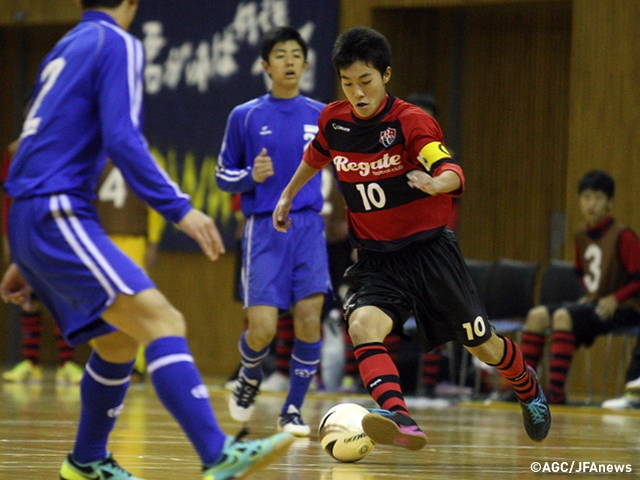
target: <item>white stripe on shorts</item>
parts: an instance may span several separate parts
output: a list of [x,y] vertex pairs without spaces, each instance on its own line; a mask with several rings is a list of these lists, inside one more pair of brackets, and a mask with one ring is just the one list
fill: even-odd
[[121,278],[91,239],[73,211],[71,203],[67,195],[55,195],[50,198],[50,209],[63,235],[74,251],[96,278],[107,292],[111,302],[115,297],[116,293],[107,278],[111,280],[117,287],[119,291],[130,295],[135,293]]
[[251,262],[251,252],[253,229],[255,217],[252,214],[247,220],[245,227],[245,233],[247,244],[247,251],[243,258],[246,262],[243,262],[241,272],[241,279],[243,287],[244,303],[244,308],[248,308],[249,294],[249,278]]

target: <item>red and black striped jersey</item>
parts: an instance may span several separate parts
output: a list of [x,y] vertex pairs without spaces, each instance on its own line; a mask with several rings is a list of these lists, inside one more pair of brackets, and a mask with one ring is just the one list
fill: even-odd
[[[461,169],[445,148],[442,131],[434,119],[419,108],[395,97],[388,95],[379,112],[367,119],[361,119],[354,115],[348,100],[331,103],[322,111],[319,121],[319,132],[305,152],[304,161],[311,166],[320,169],[332,161],[347,205],[347,219],[351,240],[355,247],[375,251],[388,251],[400,249],[412,242],[426,240],[444,230],[452,210],[452,196],[461,195],[464,189],[464,177]],[[445,170],[454,170],[462,180],[461,188],[454,192],[432,196],[408,185],[407,173],[420,168],[435,177]]]

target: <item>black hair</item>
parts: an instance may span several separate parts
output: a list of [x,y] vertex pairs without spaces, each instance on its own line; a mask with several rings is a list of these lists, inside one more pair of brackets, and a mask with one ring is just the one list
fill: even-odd
[[435,98],[430,93],[413,92],[406,97],[406,101],[414,105],[418,106],[431,112],[433,116],[438,116],[438,106]]
[[306,61],[308,50],[308,45],[297,30],[290,26],[280,26],[272,29],[265,33],[261,41],[261,58],[265,61],[269,61],[269,55],[276,44],[292,40],[297,42],[302,49],[304,58]]
[[579,194],[587,189],[595,191],[600,191],[606,194],[609,199],[613,198],[615,191],[615,183],[612,177],[607,172],[600,170],[591,170],[583,176],[578,185],[578,192]]
[[124,0],[81,0],[81,2],[83,9],[101,8],[113,8],[117,7],[122,4]]
[[334,44],[332,55],[332,59],[334,67],[339,75],[341,70],[349,67],[358,61],[361,61],[377,70],[382,74],[386,73],[387,68],[391,66],[391,47],[384,35],[369,27],[354,27],[339,35]]

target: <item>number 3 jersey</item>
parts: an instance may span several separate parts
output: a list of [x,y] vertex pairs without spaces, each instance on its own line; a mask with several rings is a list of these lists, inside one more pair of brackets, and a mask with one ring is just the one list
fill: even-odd
[[17,199],[51,195],[64,192],[90,202],[95,199],[96,186],[107,155],[120,170],[127,183],[135,193],[170,221],[177,222],[191,209],[188,198],[160,169],[149,153],[141,129],[144,53],[141,43],[118,26],[110,15],[97,11],[87,11],[83,15],[80,23],[64,36],[44,59],[39,69],[33,94],[20,139],[20,145],[11,166],[5,187],[9,195]]
[[[355,247],[375,251],[388,251],[400,249],[412,242],[427,240],[439,234],[445,227],[452,210],[452,196],[461,195],[464,189],[463,171],[446,150],[441,129],[434,119],[417,107],[389,94],[378,113],[366,120],[355,116],[348,101],[333,102],[324,109],[319,120],[319,132],[305,153],[304,162],[319,170],[332,161],[347,205],[347,219],[352,243]],[[406,174],[413,170],[425,171],[434,177],[446,170],[452,170],[460,177],[462,184],[460,189],[449,194],[431,195],[409,186]]]
[[606,216],[599,225],[593,228],[583,227],[578,230],[575,235],[575,270],[581,277],[586,290],[589,300],[596,301],[613,293],[621,307],[630,307],[640,313],[640,242],[633,231],[617,222],[612,216]]

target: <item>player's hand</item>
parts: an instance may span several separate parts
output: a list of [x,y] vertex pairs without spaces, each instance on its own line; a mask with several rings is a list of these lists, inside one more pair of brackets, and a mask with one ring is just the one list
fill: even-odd
[[274,175],[273,164],[271,158],[267,154],[267,149],[263,148],[258,156],[254,159],[254,163],[252,171],[252,177],[254,181],[258,183],[262,183],[268,178]]
[[193,208],[177,224],[179,228],[196,241],[207,257],[212,261],[217,260],[220,255],[225,253],[224,245],[220,234],[212,218],[197,209]]
[[601,321],[605,321],[610,319],[613,315],[618,306],[618,302],[614,295],[610,295],[602,298],[598,301],[595,311]]
[[280,232],[286,232],[290,226],[292,222],[291,218],[287,218],[289,213],[292,205],[292,200],[285,196],[281,196],[272,215],[273,223],[275,229]]
[[8,303],[13,303],[22,306],[25,311],[30,311],[31,307],[32,289],[25,281],[15,264],[11,264],[5,273],[0,284],[0,294],[3,300]]
[[440,191],[440,183],[437,178],[432,177],[423,171],[417,170],[412,170],[406,174],[408,180],[408,184],[411,188],[415,188],[420,190],[431,195],[437,195]]

